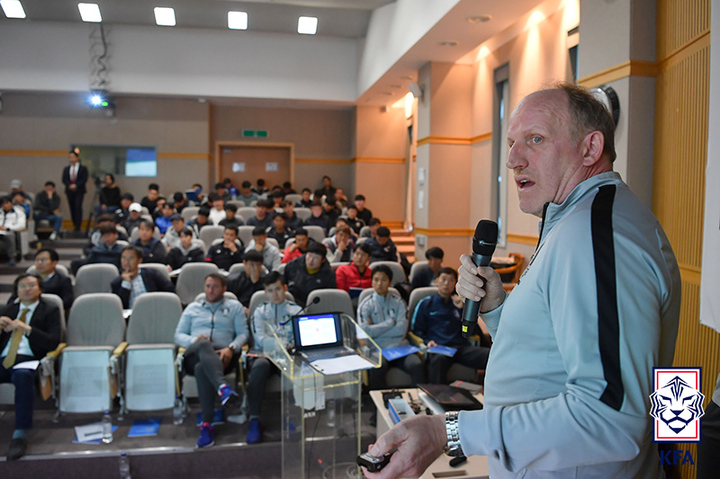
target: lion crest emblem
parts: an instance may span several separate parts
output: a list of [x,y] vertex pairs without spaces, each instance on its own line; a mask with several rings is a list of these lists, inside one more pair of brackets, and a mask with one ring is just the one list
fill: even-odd
[[663,386],[650,395],[651,405],[650,415],[657,420],[664,422],[674,433],[679,434],[689,424],[703,416],[704,412],[702,406],[704,395],[677,375]]

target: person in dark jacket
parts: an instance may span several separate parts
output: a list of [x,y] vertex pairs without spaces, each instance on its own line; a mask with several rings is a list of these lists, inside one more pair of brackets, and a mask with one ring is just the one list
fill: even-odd
[[51,181],[47,181],[44,186],[44,192],[40,193],[36,196],[34,205],[35,233],[37,233],[38,224],[42,220],[48,220],[53,226],[53,231],[50,236],[51,241],[55,240],[62,226],[63,219],[60,210],[60,204],[61,200],[55,189],[55,183]]
[[120,270],[120,259],[123,246],[117,243],[118,237],[116,226],[112,223],[101,226],[99,230],[101,237],[100,243],[92,248],[86,258],[73,260],[71,263],[71,271],[75,276],[80,267],[86,264],[104,263],[113,264]]
[[428,262],[428,268],[420,270],[412,279],[412,284],[413,288],[432,286],[434,287],[435,279],[441,267],[442,269],[442,263],[444,256],[444,251],[438,247],[431,247],[425,252],[425,256]]
[[397,248],[394,243],[390,238],[390,230],[386,227],[382,226],[377,229],[377,237],[372,237],[367,240],[367,244],[371,247],[372,251],[371,256],[371,263],[378,261],[391,261],[398,262]]
[[143,260],[143,252],[141,248],[133,245],[128,245],[122,251],[121,259],[122,269],[122,273],[111,282],[111,291],[120,297],[124,309],[132,309],[135,301],[140,295],[149,292],[176,292],[173,284],[164,276],[153,269],[147,268],[140,269],[139,267]]
[[191,262],[200,262],[204,260],[205,255],[202,247],[193,244],[194,234],[187,226],[179,231],[180,245],[170,249],[165,259],[168,265],[173,270],[181,269],[184,264]]
[[[67,276],[59,272],[56,268],[59,259],[59,255],[54,249],[48,248],[42,248],[36,252],[34,262],[36,273],[42,278],[42,287],[43,293],[55,294],[62,299],[64,309],[69,310],[72,305],[74,298],[74,292],[71,279]],[[12,294],[7,304],[14,303],[17,298],[17,294]]]
[[121,198],[121,192],[119,187],[115,183],[114,175],[107,173],[104,178],[104,185],[100,192],[99,200],[100,202],[96,209],[96,214],[114,213],[114,211],[120,208]]
[[244,245],[242,241],[238,239],[238,232],[237,228],[228,227],[224,229],[223,238],[223,242],[211,246],[208,250],[206,261],[213,262],[221,269],[228,271],[233,264],[242,262],[244,255]]
[[303,226],[318,226],[322,227],[326,236],[330,225],[327,215],[325,215],[322,203],[318,200],[319,201],[315,201],[311,207],[311,216],[306,219]]
[[133,243],[136,246],[140,247],[143,252],[143,261],[146,263],[160,263],[165,264],[165,257],[167,252],[166,248],[161,241],[153,236],[155,225],[151,222],[146,220],[139,224],[138,237]]
[[263,272],[263,256],[261,252],[256,250],[252,250],[245,253],[244,264],[244,271],[231,274],[228,278],[227,290],[235,294],[240,302],[247,308],[249,307],[250,299],[255,292],[263,289],[263,282],[265,275]]
[[336,288],[336,279],[333,271],[326,259],[326,250],[325,246],[319,243],[313,242],[308,245],[307,252],[289,263],[286,268],[284,274],[289,290],[293,295],[296,301],[300,306],[304,307],[306,303],[308,294],[312,291],[318,289],[332,289]]
[[83,199],[86,192],[86,185],[88,178],[88,171],[86,167],[80,164],[79,151],[76,147],[70,151],[68,156],[70,164],[63,169],[62,177],[62,181],[65,186],[65,191],[75,231],[80,231],[82,220],[82,209]]

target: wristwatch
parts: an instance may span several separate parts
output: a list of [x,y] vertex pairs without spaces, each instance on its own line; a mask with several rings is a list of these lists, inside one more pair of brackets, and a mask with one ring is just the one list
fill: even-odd
[[445,420],[447,439],[447,443],[443,452],[449,456],[459,456],[464,455],[460,442],[459,431],[459,425],[458,420],[459,414],[457,411],[445,412]]

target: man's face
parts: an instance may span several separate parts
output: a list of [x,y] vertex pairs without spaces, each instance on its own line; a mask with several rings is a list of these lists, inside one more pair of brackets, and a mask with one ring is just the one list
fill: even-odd
[[327,188],[331,186],[331,180],[329,178],[325,177],[324,177],[322,181],[325,188]]
[[384,296],[386,295],[390,286],[390,281],[385,273],[380,272],[373,274],[372,279],[372,287],[379,295]]
[[440,296],[444,298],[449,298],[454,291],[456,282],[455,278],[452,274],[444,273],[437,278],[436,282]]
[[253,235],[253,239],[258,246],[264,247],[267,239],[267,235],[263,234],[261,235]]
[[284,231],[285,225],[285,221],[280,215],[276,215],[273,220],[273,224],[275,228],[276,231],[280,232]]
[[189,250],[191,245],[192,245],[192,239],[193,239],[192,235],[180,235],[180,240],[183,247],[187,250]]
[[146,242],[150,241],[153,236],[153,229],[148,226],[142,224],[139,228],[138,235],[141,241],[146,243]]
[[156,203],[156,207],[158,211],[162,211],[163,208],[165,204],[165,200],[163,199],[158,199]]
[[202,215],[198,215],[197,217],[197,221],[199,225],[203,225],[207,224],[208,220],[208,216]]
[[286,215],[288,218],[292,218],[294,214],[294,206],[292,203],[288,203],[283,206],[283,210]]
[[134,252],[130,251],[124,251],[121,256],[121,266],[124,272],[128,272],[133,274],[137,272],[141,259],[136,256]]
[[31,304],[38,300],[40,296],[41,292],[37,279],[33,277],[26,277],[19,281],[17,288],[17,294],[20,301],[26,304]]
[[55,188],[51,185],[45,185],[44,188],[44,190],[48,196],[52,196],[55,191]]
[[353,208],[349,208],[346,213],[349,219],[350,219],[354,220],[357,216],[357,210]]
[[526,97],[518,106],[510,117],[507,137],[509,152],[506,166],[513,171],[518,193],[520,209],[524,212],[540,217],[545,204],[549,202],[561,204],[577,184],[584,179],[582,143],[578,144],[571,138],[571,123],[569,117],[567,94],[559,90],[539,92]]
[[264,218],[267,212],[267,207],[264,205],[257,204],[256,207],[256,211],[257,217],[262,218]]
[[309,201],[311,194],[311,192],[307,191],[303,191],[302,193],[302,197],[304,201]]
[[175,231],[179,233],[184,227],[185,225],[185,221],[181,219],[176,219],[172,221],[172,226]]
[[252,192],[250,186],[246,186],[248,187],[241,187],[241,191],[244,196],[250,196]]
[[2,209],[6,212],[8,212],[13,209],[12,208],[13,206],[11,201],[4,201],[2,204]]
[[159,193],[157,190],[152,189],[148,191],[148,195],[147,195],[149,200],[154,201],[158,199]]
[[111,186],[113,184],[113,180],[111,176],[107,175],[104,178],[104,182],[107,186]]
[[128,210],[129,207],[132,203],[132,201],[126,198],[122,198],[124,199],[121,199],[121,206],[123,210]]
[[319,269],[322,264],[323,256],[315,253],[307,252],[305,258],[306,266],[308,270],[315,270]]
[[380,224],[376,224],[374,225],[370,225],[369,228],[373,236],[374,235],[377,233],[377,230],[380,226]]
[[433,273],[437,273],[437,271],[441,268],[442,264],[442,259],[433,257],[428,258],[428,265]]
[[222,211],[224,208],[224,202],[222,199],[218,199],[213,202],[213,208],[217,210],[218,211]]
[[102,235],[102,241],[108,246],[110,246],[114,244],[117,240],[117,236],[118,236],[117,232],[112,232],[110,233],[106,233]]
[[136,220],[141,216],[142,212],[140,211],[132,211],[128,214],[130,214],[131,219]]
[[225,229],[225,230],[223,234],[223,238],[226,243],[230,243],[235,241],[237,239],[237,235],[234,230],[229,229]]
[[336,206],[328,203],[327,202],[324,206],[326,212],[330,212],[334,210]]
[[297,246],[302,250],[303,250],[307,247],[309,238],[307,235],[296,235],[296,238],[295,236]]
[[369,263],[370,256],[360,248],[357,248],[353,254],[353,263],[357,266],[362,269],[366,268]]
[[174,213],[174,209],[170,206],[167,204],[165,204],[162,211],[164,216],[167,218],[169,218]]
[[285,299],[285,293],[287,290],[287,286],[283,284],[279,279],[278,281],[270,285],[265,285],[264,289],[266,294],[268,298],[272,304],[278,304],[282,303]]
[[79,159],[76,155],[72,154],[70,154],[69,153],[68,158],[71,164],[73,164],[73,165],[79,161]]
[[37,271],[41,276],[45,276],[50,274],[54,272],[58,261],[51,261],[50,255],[46,250],[36,255],[34,262]]
[[338,232],[336,235],[336,239],[338,244],[341,243],[348,241],[349,241],[350,237],[346,232]]
[[316,205],[311,207],[311,211],[313,216],[315,217],[319,217],[322,215],[323,211],[323,207],[319,205]]
[[339,201],[340,200],[343,198],[343,191],[341,188],[337,188],[335,193],[334,196],[335,199]]
[[207,301],[211,303],[217,303],[222,299],[226,289],[218,279],[210,277],[205,280],[205,293]]
[[355,200],[355,205],[359,211],[362,211],[364,209],[365,201],[365,200],[364,200],[359,199]]
[[24,197],[23,195],[18,193],[13,196],[13,203],[18,205],[22,205],[24,202]]
[[227,209],[225,210],[226,214],[226,219],[227,219],[231,220],[235,218],[236,212],[229,209]]
[[390,238],[388,237],[382,237],[378,236],[377,239],[378,244],[379,244],[382,246],[386,245],[388,242]]

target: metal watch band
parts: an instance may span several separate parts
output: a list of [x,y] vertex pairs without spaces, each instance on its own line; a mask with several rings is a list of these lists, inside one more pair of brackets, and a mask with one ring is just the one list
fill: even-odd
[[445,447],[444,451],[447,455],[456,456],[464,455],[460,444],[459,427],[458,419],[460,414],[457,411],[445,412],[445,420],[447,439],[447,444]]

